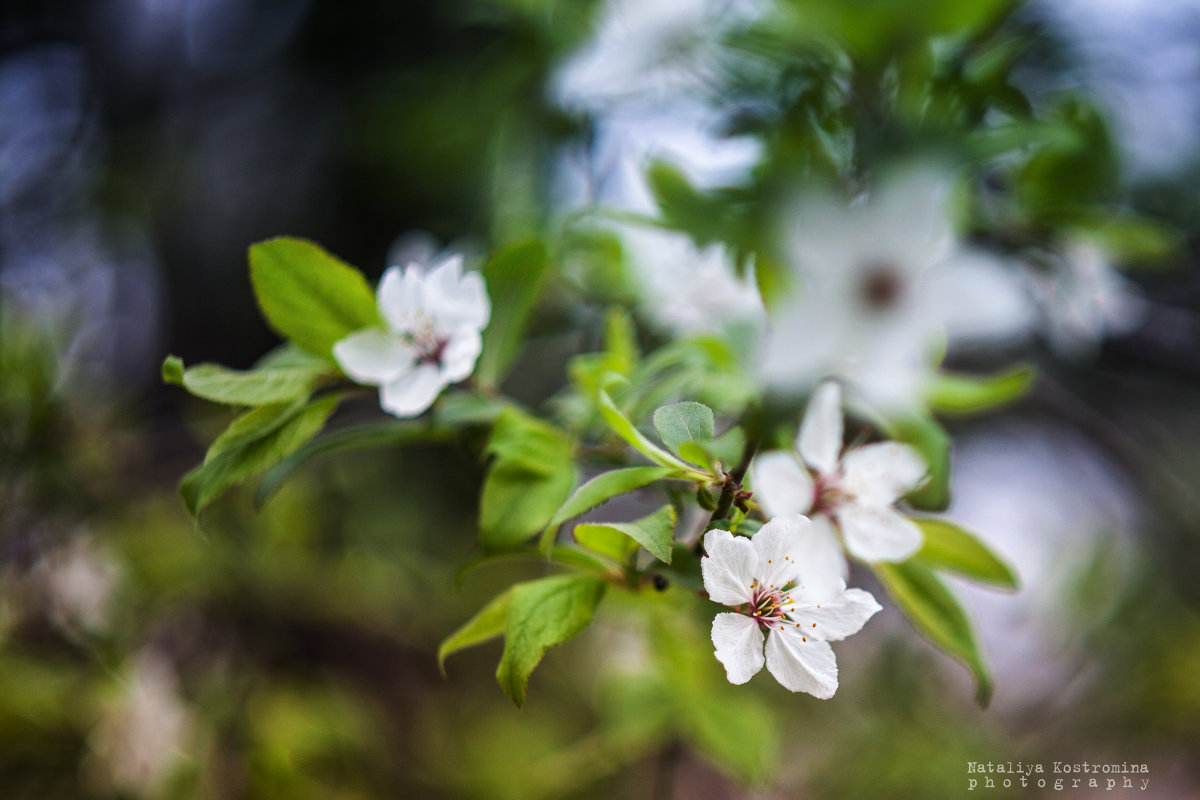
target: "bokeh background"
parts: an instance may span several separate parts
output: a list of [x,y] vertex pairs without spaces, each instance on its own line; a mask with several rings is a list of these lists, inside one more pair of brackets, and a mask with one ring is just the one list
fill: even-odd
[[[1031,396],[1000,414],[954,422],[953,517],[969,525],[1019,569],[1024,587],[1016,596],[954,585],[976,620],[997,680],[991,708],[975,708],[967,673],[919,639],[892,608],[839,650],[843,688],[828,703],[788,694],[764,677],[739,690],[725,684],[702,628],[653,609],[632,614],[615,599],[588,634],[552,652],[534,677],[527,707],[515,710],[494,683],[495,644],[455,655],[443,678],[433,657],[440,640],[500,588],[537,568],[489,566],[456,585],[455,572],[471,556],[482,463],[471,448],[429,445],[326,458],[307,467],[261,513],[242,495],[214,507],[202,531],[185,515],[175,487],[228,417],[158,379],[164,354],[247,367],[277,342],[255,309],[244,262],[248,244],[281,233],[312,238],[375,278],[399,254],[434,241],[481,253],[531,231],[545,233],[596,202],[647,211],[639,176],[652,155],[672,161],[699,187],[737,183],[758,164],[787,161],[797,110],[822,114],[822,59],[716,38],[732,20],[753,18],[765,4],[525,0],[341,3],[322,0],[9,0],[0,11],[0,790],[4,798],[134,797],[299,798],[922,798],[967,796],[967,761],[1147,763],[1148,791],[1066,790],[1070,797],[1200,797],[1200,286],[1195,262],[1200,200],[1200,3],[1127,0],[971,4],[937,21],[917,2],[849,2],[850,13],[821,15],[836,4],[791,0],[826,23],[813,31],[868,64],[962,31],[985,31],[1016,105],[1053,116],[1068,97],[1095,136],[1047,181],[1154,220],[1153,247],[1130,258],[1123,288],[1145,305],[1135,324],[1090,331],[1085,348],[1033,337],[1018,352],[1041,372]],[[507,390],[533,404],[559,392],[581,310],[562,291],[548,301]],[[709,51],[670,70],[646,61],[680,17]],[[864,129],[941,147],[937,123],[906,129],[864,113]],[[789,80],[760,81],[746,54],[776,66]],[[975,793],[998,798],[1061,794],[1000,787]],[[606,44],[613,17],[636,33]],[[631,99],[631,73],[658,81]],[[719,83],[721,98],[694,99]]]

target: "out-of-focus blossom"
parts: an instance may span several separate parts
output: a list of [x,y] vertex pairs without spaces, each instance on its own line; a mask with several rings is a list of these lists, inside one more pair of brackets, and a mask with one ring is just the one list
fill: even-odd
[[760,326],[765,320],[765,311],[751,272],[739,277],[726,249],[719,244],[697,247],[690,237],[680,232],[647,226],[623,226],[622,237],[631,265],[641,280],[644,306],[649,316],[665,329],[681,334],[716,331],[728,324],[747,323]]
[[[730,683],[744,684],[766,664],[768,670],[786,688],[794,692],[802,691],[823,699],[831,698],[838,688],[836,658],[828,642],[841,640],[855,633],[881,608],[870,594],[860,589],[846,589],[842,581],[809,580],[819,566],[808,562],[801,533],[809,523],[803,516],[774,518],[749,539],[721,530],[708,531],[703,542],[707,554],[701,561],[705,589],[713,601],[737,609],[736,613],[721,613],[715,617],[711,633],[717,659],[724,665]],[[767,637],[764,659],[763,641],[764,631]]]
[[813,386],[823,377],[839,376],[867,400],[887,410],[906,410],[919,403],[921,388],[934,367],[939,340],[946,335],[951,343],[976,344],[1013,338],[1025,333],[1031,323],[1031,310],[1015,268],[994,255],[962,244],[953,230],[948,201],[953,176],[933,166],[912,166],[885,179],[874,192],[850,205],[823,193],[810,194],[792,210],[787,229],[786,255],[798,281],[796,291],[772,310],[773,326],[760,362],[760,375],[768,386],[790,392]]
[[178,695],[178,680],[173,667],[163,656],[145,649],[135,657],[123,694],[93,732],[90,741],[108,781],[118,791],[134,796],[154,796],[183,758],[192,725],[190,711]]
[[117,563],[90,537],[79,537],[44,557],[35,568],[34,577],[45,593],[51,619],[68,631],[80,629],[93,633],[103,632],[108,627],[111,597],[120,579],[121,571]]
[[606,107],[634,96],[650,99],[668,97],[707,85],[725,52],[720,45],[725,32],[754,18],[761,4],[752,0],[608,0],[603,7],[594,35],[562,65],[554,80],[554,91],[561,103],[569,108],[597,109]]
[[482,346],[481,331],[488,323],[491,307],[482,276],[474,272],[462,274],[462,256],[451,256],[427,270],[415,263],[402,270],[393,266],[384,273],[378,289],[378,307],[387,328],[367,328],[347,336],[334,345],[333,354],[342,370],[356,382],[379,386],[382,409],[398,417],[414,417],[427,409],[445,387],[471,375]]
[[1093,355],[1106,338],[1128,334],[1142,322],[1146,313],[1145,302],[1131,285],[1114,267],[1106,251],[1097,245],[1081,241],[1075,241],[1068,244],[1055,262],[1053,272],[1028,272],[1033,293],[1042,313],[1042,329],[1051,347],[1061,356],[1068,358],[1085,358]]
[[751,467],[755,496],[771,519],[810,513],[813,522],[805,532],[807,557],[817,565],[816,574],[848,578],[848,567],[837,533],[851,554],[867,562],[905,560],[919,549],[923,540],[921,529],[894,508],[898,499],[921,484],[928,468],[919,454],[908,446],[890,441],[842,450],[843,427],[840,387],[834,382],[825,382],[816,390],[807,410],[796,443],[796,454],[776,450],[758,456]]

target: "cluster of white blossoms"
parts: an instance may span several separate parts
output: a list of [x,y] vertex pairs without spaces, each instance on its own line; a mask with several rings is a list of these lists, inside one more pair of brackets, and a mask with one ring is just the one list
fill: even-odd
[[846,589],[844,582],[819,573],[819,566],[809,559],[805,536],[812,523],[801,515],[775,517],[750,538],[736,537],[724,530],[709,530],[703,542],[707,554],[701,561],[705,588],[711,600],[736,610],[716,615],[711,632],[716,658],[724,665],[729,682],[743,685],[766,664],[768,671],[787,689],[825,699],[833,696],[838,686],[837,663],[829,641],[839,641],[859,631],[881,607],[869,593],[859,589]]
[[894,442],[877,443],[843,450],[843,426],[840,385],[829,380],[820,385],[810,401],[797,438],[795,452],[774,451],[761,454],[750,467],[755,497],[769,517],[803,514],[812,516],[807,557],[822,567],[817,573],[847,577],[848,567],[841,543],[851,555],[865,562],[902,561],[915,554],[924,540],[920,528],[894,508],[897,500],[922,484],[929,469],[921,456],[909,446]]
[[393,265],[382,275],[377,294],[378,309],[386,327],[372,327],[355,332],[334,344],[333,355],[345,375],[360,383],[379,387],[382,409],[400,418],[416,416],[427,410],[445,387],[469,377],[482,350],[481,332],[490,319],[491,306],[482,276],[475,272],[462,273],[462,255],[451,255],[427,267],[412,262],[404,270]]

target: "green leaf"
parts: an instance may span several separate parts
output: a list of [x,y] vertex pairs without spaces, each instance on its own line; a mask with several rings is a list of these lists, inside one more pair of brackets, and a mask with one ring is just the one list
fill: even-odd
[[443,641],[439,647],[437,657],[439,669],[445,674],[445,659],[452,653],[487,641],[504,633],[508,616],[511,591],[507,590],[494,598],[478,612]]
[[876,563],[874,570],[890,596],[918,630],[937,647],[966,665],[976,678],[976,700],[982,708],[987,706],[992,692],[992,680],[967,615],[955,597],[928,567],[911,561],[896,564]]
[[930,518],[913,518],[913,522],[921,528],[925,537],[924,545],[914,558],[930,568],[950,571],[975,580],[1010,589],[1018,589],[1018,579],[1013,570],[973,535],[960,527],[946,520]]
[[500,398],[486,396],[467,391],[458,391],[442,395],[434,408],[433,416],[436,423],[443,426],[462,427],[477,425],[493,425],[505,409],[509,406],[509,402]]
[[290,404],[259,407],[238,418],[212,446],[203,464],[185,476],[180,486],[180,493],[190,513],[195,517],[214,499],[230,487],[264,471],[295,451],[319,432],[340,401],[337,396],[328,396],[305,406]]
[[505,636],[505,645],[496,676],[501,687],[518,708],[524,704],[528,679],[548,648],[567,641],[589,625],[608,584],[594,576],[573,574],[554,576],[512,586]]
[[312,353],[329,358],[334,343],[356,330],[380,324],[374,295],[361,272],[336,258],[314,243],[300,239],[281,237],[252,245],[249,252],[251,282],[260,307],[269,324],[280,334]]
[[675,475],[675,470],[663,467],[643,466],[614,470],[598,475],[577,489],[553,516],[542,535],[541,546],[544,551],[553,546],[558,527],[564,522],[580,515],[606,502],[614,497],[633,491],[656,481]]
[[568,433],[509,406],[497,418],[486,451],[496,457],[484,482],[480,513],[480,541],[485,550],[511,549],[545,528],[570,493],[575,483],[576,471],[573,459],[573,442]]
[[549,273],[549,263],[544,245],[535,239],[512,245],[495,255],[483,269],[492,311],[490,321],[483,335],[483,348],[475,372],[477,379],[485,386],[495,385],[503,378],[506,370],[520,350],[530,314]]
[[944,415],[963,415],[992,410],[1016,401],[1028,393],[1036,380],[1036,369],[1030,365],[1022,364],[994,375],[982,377],[936,373],[926,388],[925,400],[933,410]]
[[485,451],[504,462],[521,467],[527,471],[534,473],[549,474],[556,471],[562,462],[571,460],[572,441],[569,434],[510,405],[498,415]]
[[637,552],[639,545],[629,536],[616,528],[603,524],[589,524],[581,523],[573,529],[573,535],[580,545],[592,552],[610,559],[622,565],[628,564],[630,557]]
[[[676,515],[673,505],[665,505],[654,513],[629,523],[579,523],[574,530],[574,535],[581,544],[604,555],[609,554],[590,546],[589,541],[614,550],[619,553],[624,549],[614,545],[613,533],[625,536],[644,547],[656,558],[665,563],[671,563]],[[617,556],[616,560],[623,562],[625,557]]]
[[639,355],[636,330],[632,315],[628,309],[620,306],[613,306],[605,313],[604,334],[605,352],[612,356],[613,369],[626,377],[630,375],[639,362]]
[[261,482],[255,496],[255,505],[261,509],[271,499],[287,479],[308,462],[322,456],[344,451],[418,443],[447,441],[453,438],[455,431],[447,427],[429,425],[422,422],[375,422],[339,429],[308,443],[270,469]]
[[741,429],[734,427],[713,441],[684,442],[679,446],[678,454],[690,462],[703,465],[711,472],[716,473],[718,466],[727,467],[737,464],[741,459],[745,445],[745,434]]
[[574,484],[576,475],[574,465],[568,460],[561,463],[550,473],[534,473],[517,464],[499,461],[491,467],[483,486],[480,510],[480,543],[486,551],[506,550],[520,545],[547,526],[556,509],[560,507],[569,494]]
[[[673,468],[698,479],[703,479],[709,477],[657,446],[634,426],[617,407],[603,386],[597,390],[596,398],[597,405],[604,419],[617,434],[636,449],[661,466]],[[618,377],[610,374],[607,384]]]
[[303,366],[274,367],[241,371],[231,370],[220,365],[207,363],[184,369],[182,359],[169,355],[163,364],[163,377],[166,382],[183,386],[193,395],[215,402],[234,405],[259,406],[284,402],[308,396],[322,379],[334,373],[327,362],[315,361]]
[[654,426],[660,438],[672,452],[679,454],[679,445],[689,442],[710,442],[714,436],[714,417],[712,409],[700,403],[686,401],[658,408],[653,415]]

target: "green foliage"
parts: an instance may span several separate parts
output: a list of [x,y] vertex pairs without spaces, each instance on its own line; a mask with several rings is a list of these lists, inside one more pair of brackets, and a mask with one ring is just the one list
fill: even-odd
[[186,475],[180,485],[180,493],[190,513],[195,517],[219,495],[231,486],[265,471],[298,449],[319,432],[338,404],[339,397],[331,395],[307,404],[303,402],[260,406],[237,418],[210,448],[202,465]]
[[483,335],[483,350],[476,367],[475,375],[483,386],[495,385],[502,380],[508,367],[519,352],[533,307],[550,272],[550,266],[545,247],[539,240],[528,240],[510,246],[496,254],[484,267],[483,272],[491,302],[491,319]]
[[165,382],[182,386],[195,396],[215,402],[233,405],[258,406],[281,403],[308,396],[321,381],[333,374],[328,362],[314,361],[304,364],[261,368],[245,371],[232,370],[216,364],[201,364],[185,369],[182,360],[175,356],[168,356],[163,362],[162,375]]
[[874,565],[874,570],[890,596],[921,634],[937,647],[957,659],[969,668],[976,681],[976,700],[982,708],[988,706],[993,688],[992,679],[968,617],[956,598],[928,567],[911,560],[902,564],[878,563]]
[[1030,365],[1017,365],[997,374],[984,377],[957,375],[940,372],[933,377],[926,389],[925,399],[932,411],[949,416],[966,415],[991,411],[1017,401],[1028,393],[1036,380],[1036,370]]
[[709,476],[677,458],[656,445],[630,422],[612,400],[605,387],[621,380],[619,376],[613,375],[596,391],[596,402],[604,419],[615,433],[652,461],[662,466],[672,468],[682,473],[693,477],[698,480],[707,480]]
[[663,467],[649,467],[645,466],[613,470],[597,476],[578,488],[553,516],[542,535],[541,545],[544,550],[552,547],[558,527],[564,522],[588,511],[617,496],[636,490],[659,480],[673,476],[676,471]]
[[446,638],[439,647],[437,654],[438,664],[444,675],[445,658],[458,651],[490,640],[503,634],[507,623],[511,589],[496,596],[476,614]]
[[495,456],[483,486],[480,513],[480,542],[486,551],[513,549],[545,528],[570,493],[576,478],[572,439],[565,433],[510,406],[498,418],[486,451]]
[[[608,556],[623,564],[639,544],[645,547],[656,559],[669,564],[672,559],[672,547],[676,517],[675,507],[667,504],[655,512],[632,522],[624,523],[579,523],[574,530],[575,538],[584,546],[602,555]],[[631,541],[634,548],[628,548]]]
[[518,708],[524,704],[528,679],[548,648],[565,642],[587,627],[607,587],[605,582],[592,576],[576,574],[555,576],[514,585],[511,589],[505,635],[505,646],[496,676],[501,687]]
[[654,412],[653,421],[660,438],[672,452],[680,455],[680,446],[689,442],[711,442],[714,436],[714,417],[712,409],[700,403],[687,401],[661,407]]
[[934,569],[953,572],[974,580],[1013,590],[1018,588],[1018,579],[1013,570],[972,534],[952,523],[942,519],[926,518],[913,518],[914,522],[921,528],[924,534],[924,544],[914,558],[923,564]]
[[300,239],[281,237],[254,244],[249,250],[250,276],[255,294],[265,318],[279,334],[314,354],[328,358],[335,343],[354,331],[380,324],[374,295],[361,272],[331,255],[314,243]]

